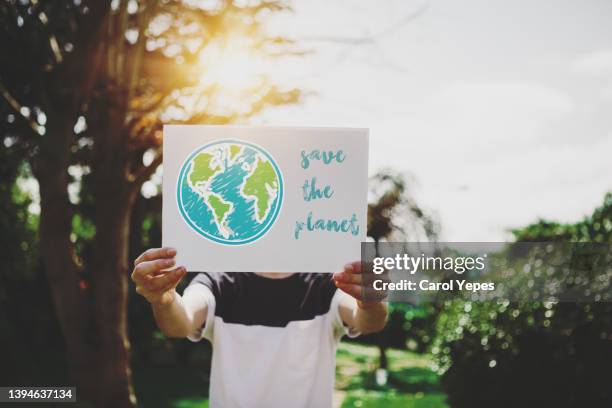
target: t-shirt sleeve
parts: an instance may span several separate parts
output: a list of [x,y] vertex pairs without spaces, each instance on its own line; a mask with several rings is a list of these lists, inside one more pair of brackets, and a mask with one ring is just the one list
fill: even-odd
[[197,342],[204,338],[212,342],[214,333],[214,320],[216,304],[215,293],[216,292],[215,281],[208,274],[200,273],[189,284],[184,291],[183,296],[183,303],[187,312],[193,320],[201,321],[204,316],[204,323],[187,336],[190,341]]
[[344,323],[340,314],[340,308],[341,304],[348,305],[355,303],[355,301],[352,297],[341,290],[337,289],[333,295],[330,307],[330,311],[332,318],[332,329],[335,340],[338,341],[345,335],[351,338],[354,338],[362,334],[354,328],[348,326]]

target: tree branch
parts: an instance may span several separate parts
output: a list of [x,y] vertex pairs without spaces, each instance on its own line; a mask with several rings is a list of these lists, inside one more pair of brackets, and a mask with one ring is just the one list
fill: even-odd
[[0,82],[0,92],[3,98],[7,103],[15,112],[17,115],[19,117],[25,121],[30,129],[37,135],[41,135],[40,131],[41,127],[33,120],[30,118],[25,116],[21,111],[23,107],[11,94],[4,84]]
[[56,36],[49,30],[48,25],[48,19],[45,13],[42,11],[38,13],[38,19],[42,25],[43,31],[47,34],[49,46],[52,52],[56,64],[61,64],[63,60],[63,56]]
[[148,166],[143,166],[138,169],[135,173],[128,175],[128,181],[131,181],[135,187],[139,187],[145,182],[154,174],[156,170],[163,161],[163,153],[159,152],[159,153]]
[[300,38],[303,41],[307,41],[326,42],[349,45],[357,45],[372,44],[385,37],[393,33],[405,25],[416,19],[426,12],[429,6],[427,4],[423,4],[416,10],[411,12],[399,20],[395,23],[375,34],[361,37],[344,37],[322,36],[313,36]]
[[127,100],[128,107],[135,94],[137,84],[146,43],[146,36],[145,34],[150,22],[158,7],[158,2],[150,0],[146,4],[144,10],[138,15],[139,25],[138,23],[139,30],[138,38],[135,46],[136,50],[131,65],[130,76],[128,85]]

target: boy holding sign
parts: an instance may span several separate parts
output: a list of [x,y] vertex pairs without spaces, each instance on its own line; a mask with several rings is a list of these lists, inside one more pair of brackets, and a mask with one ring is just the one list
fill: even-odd
[[210,385],[210,403],[212,407],[332,407],[336,345],[344,334],[351,336],[379,331],[384,327],[387,313],[386,305],[381,302],[361,302],[361,262],[356,262],[345,266],[344,270],[333,274],[287,273],[247,273],[197,274],[181,296],[174,289],[187,272],[183,266],[175,267],[176,249],[160,248],[147,250],[136,260],[132,278],[137,286],[136,291],[150,301],[158,327],[169,337],[186,337],[195,342],[205,338],[213,344],[213,355]]
[[[355,262],[343,267],[345,261],[358,259],[361,254],[360,243],[365,240],[367,183],[367,131],[362,129],[263,128],[242,127],[168,126],[164,128],[163,236],[164,248],[147,250],[136,261],[132,277],[138,292],[150,302],[158,325],[167,336],[209,340],[213,346],[210,398],[212,407],[331,407],[336,348],[341,336],[379,331],[384,327],[387,310],[382,302],[362,302],[361,263]],[[188,271],[208,271],[196,275],[181,296],[174,289]]]

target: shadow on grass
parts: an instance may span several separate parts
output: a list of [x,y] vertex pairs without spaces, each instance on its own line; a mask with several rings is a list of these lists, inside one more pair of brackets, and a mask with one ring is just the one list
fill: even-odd
[[389,384],[399,391],[410,393],[425,392],[423,393],[441,392],[438,375],[428,368],[416,367],[410,367],[408,368],[404,368],[391,372],[389,376]]
[[390,370],[387,385],[381,386],[377,385],[374,371],[370,370],[362,370],[356,375],[351,378],[343,389],[344,391],[359,390],[367,390],[382,391],[393,390],[402,393],[416,393],[420,392],[425,393],[442,392],[439,383],[438,375],[430,369],[421,367],[408,367],[395,370]]

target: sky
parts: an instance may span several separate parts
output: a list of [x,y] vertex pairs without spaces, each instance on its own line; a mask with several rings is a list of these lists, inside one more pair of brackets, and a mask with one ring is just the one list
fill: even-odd
[[612,2],[604,0],[459,1],[365,0],[295,0],[293,13],[270,18],[269,32],[292,36],[312,51],[308,56],[276,62],[276,76],[281,82],[304,89],[310,95],[298,106],[273,108],[252,120],[252,124],[365,127],[370,129],[370,173],[389,167],[409,175],[411,193],[439,218],[443,241],[500,241],[510,239],[509,230],[544,218],[561,222],[576,222],[602,203],[605,193],[612,189]]

